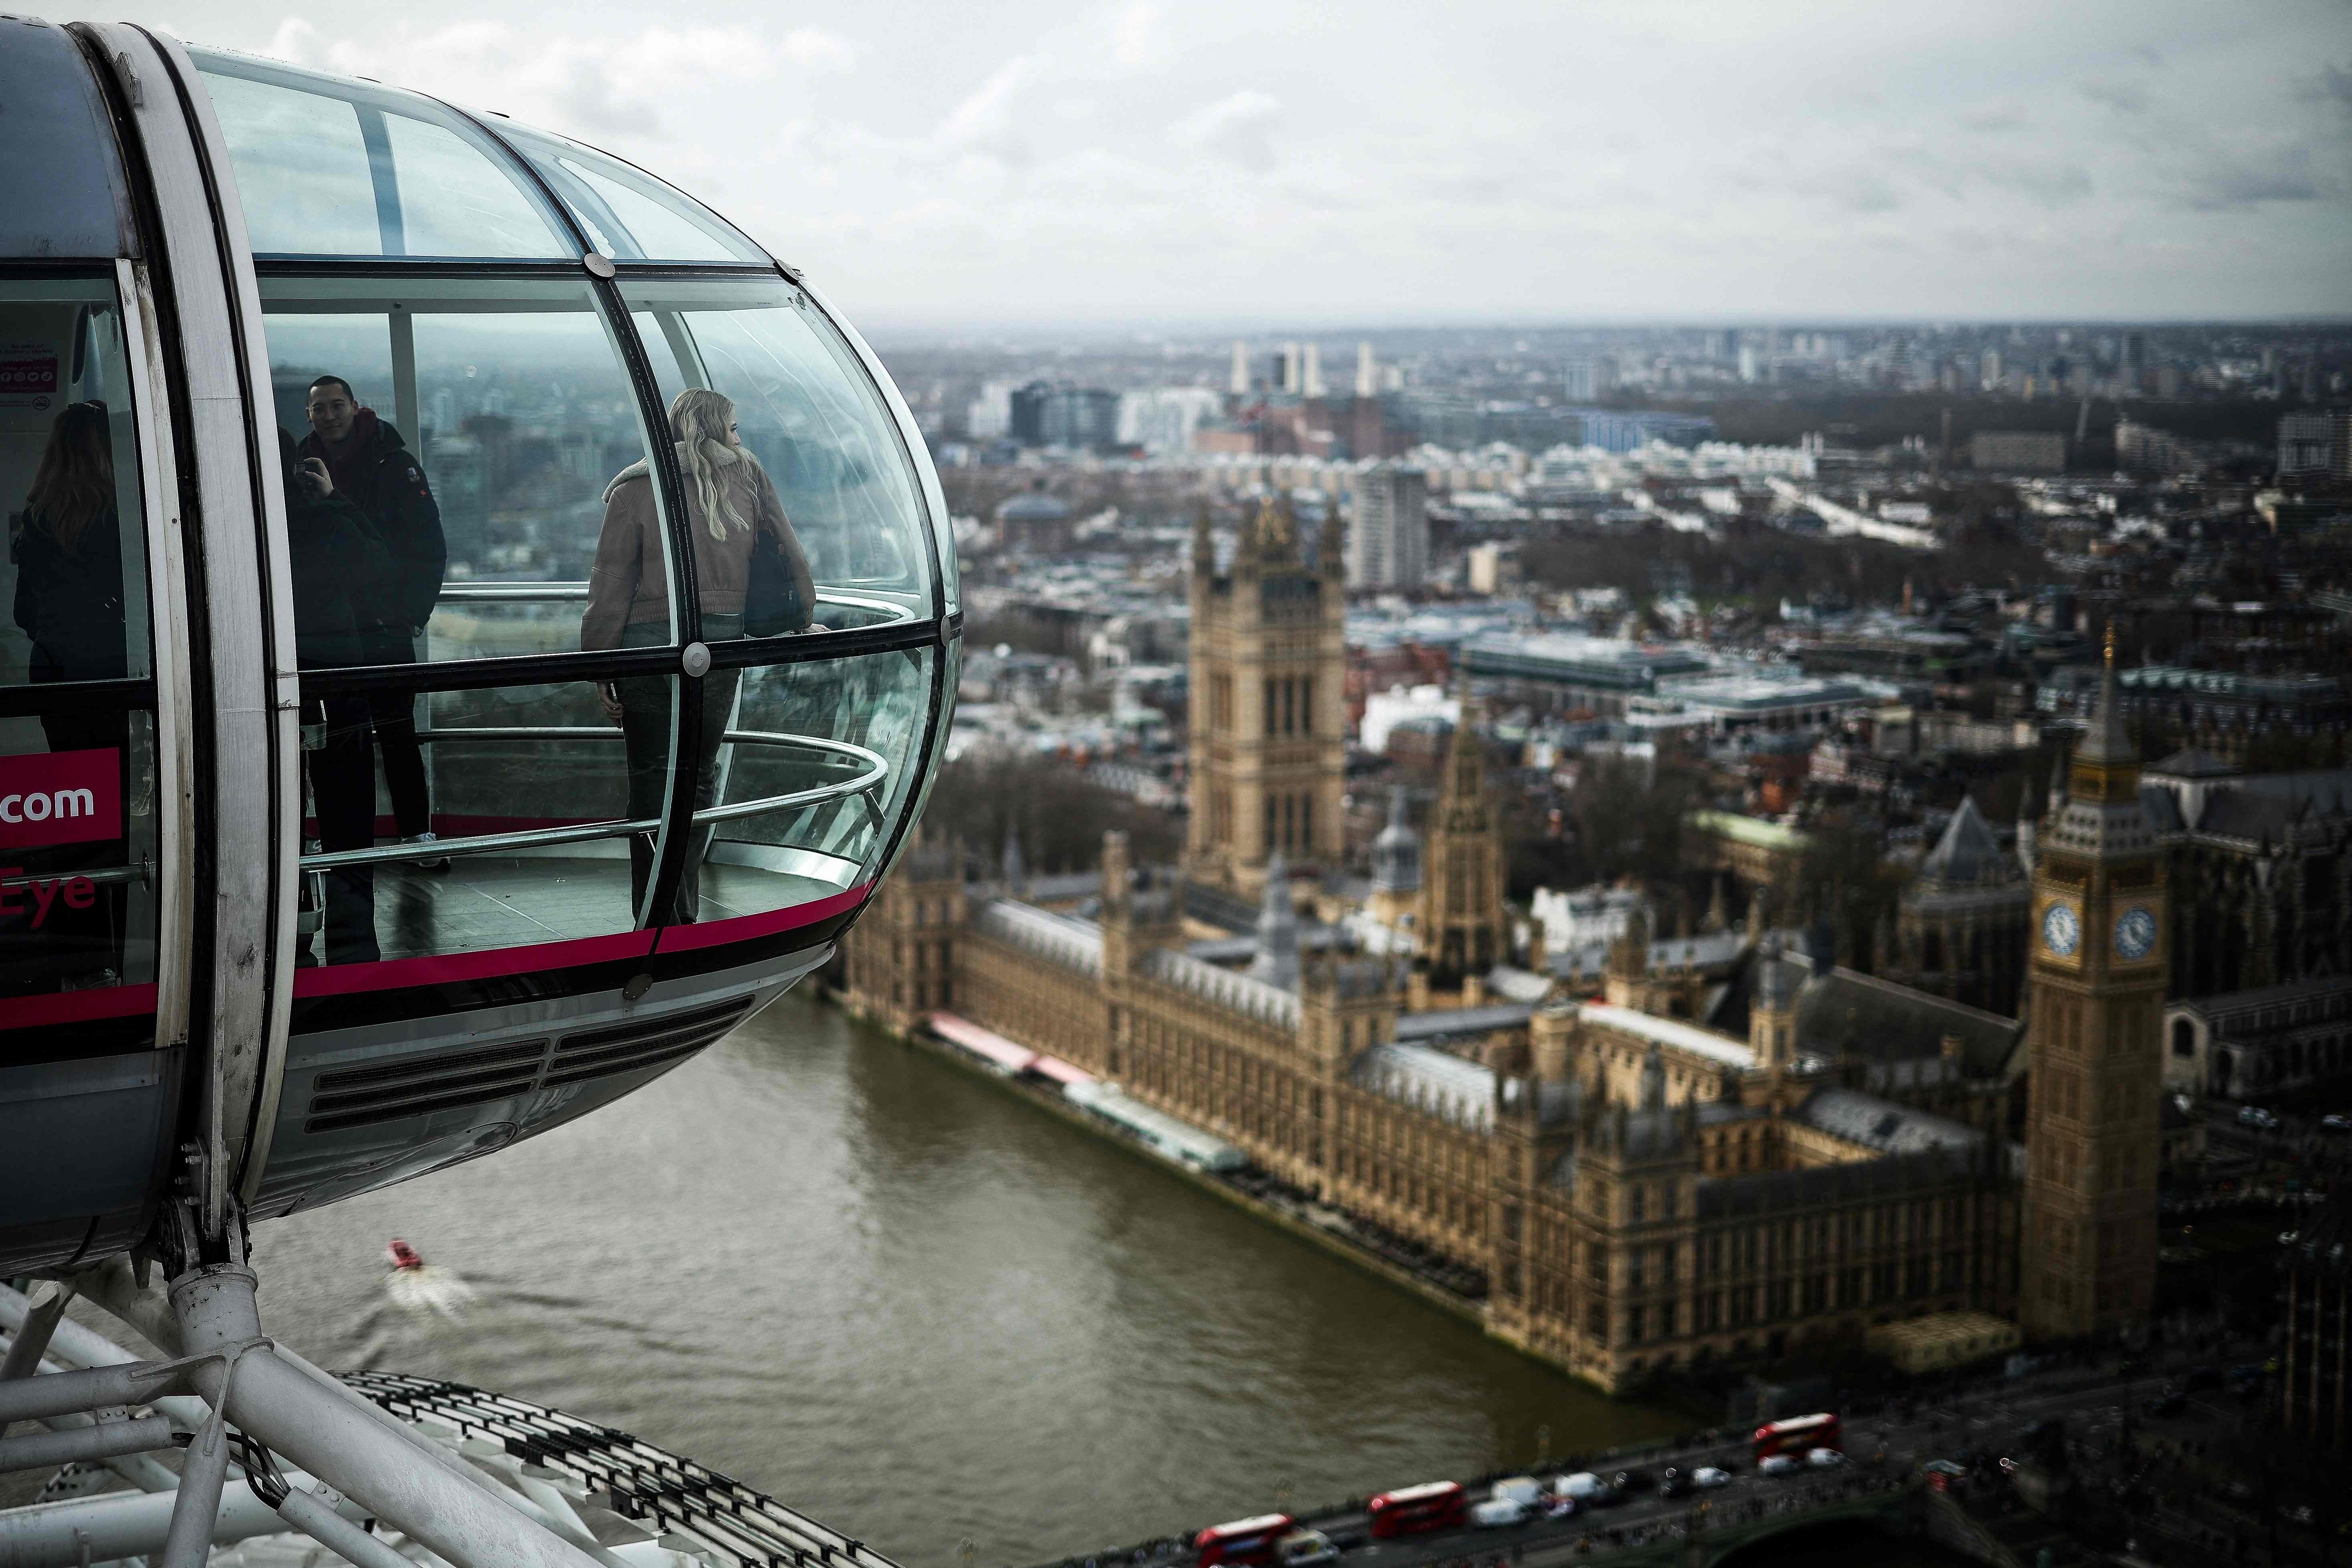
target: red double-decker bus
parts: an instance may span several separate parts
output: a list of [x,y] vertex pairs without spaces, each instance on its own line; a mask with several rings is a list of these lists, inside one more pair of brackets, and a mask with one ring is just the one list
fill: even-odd
[[1295,1520],[1286,1513],[1274,1513],[1214,1525],[1200,1531],[1193,1542],[1200,1568],[1211,1568],[1223,1563],[1255,1565],[1271,1563],[1276,1542],[1295,1527]]
[[1835,1413],[1818,1413],[1770,1422],[1757,1428],[1753,1435],[1753,1458],[1759,1462],[1778,1454],[1787,1454],[1801,1458],[1815,1447],[1842,1448],[1842,1431],[1840,1418]]
[[1421,1484],[1375,1495],[1369,1501],[1370,1534],[1378,1539],[1460,1527],[1466,1522],[1467,1495],[1458,1482],[1442,1481]]

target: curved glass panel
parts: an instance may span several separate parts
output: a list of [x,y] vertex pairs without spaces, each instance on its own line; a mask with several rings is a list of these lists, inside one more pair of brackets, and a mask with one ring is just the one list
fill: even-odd
[[68,1029],[68,1048],[38,1054],[89,1055],[151,1043],[154,1006],[157,831],[152,688],[135,685],[152,676],[145,521],[121,315],[110,274],[75,279],[0,279],[0,499],[6,510],[7,549],[0,585],[11,611],[0,637],[0,1063],[20,1054],[10,1043],[18,1029]]
[[[726,744],[715,752],[705,795],[725,816],[706,827],[698,918],[710,921],[780,910],[868,881],[880,871],[876,860],[912,799],[921,743],[929,716],[931,647],[840,659],[712,673],[705,690],[722,689],[731,710]],[[760,810],[761,801],[786,802],[814,792],[831,798]]]
[[502,122],[497,132],[527,160],[562,200],[598,249],[612,258],[632,260],[739,262],[766,265],[771,260],[760,247],[716,214],[669,184],[624,162],[549,133]]
[[889,861],[873,865],[871,875],[877,882],[887,877],[914,841],[913,826],[922,818],[933,789],[942,771],[945,744],[952,725],[957,700],[964,640],[960,635],[945,644],[940,653],[946,664],[938,689],[940,694],[938,710],[929,717],[929,734],[932,750],[925,773],[918,782],[917,793],[904,813],[903,826]]
[[[358,663],[437,661],[674,642],[667,588],[667,546],[657,489],[644,469],[650,450],[632,384],[592,287],[583,278],[362,279],[265,276],[260,282],[278,422],[362,509],[388,555],[386,581],[369,589],[375,635]],[[620,608],[600,633],[583,637],[592,570],[601,550],[612,550],[630,569]]]
[[79,50],[62,30],[33,17],[0,16],[0,109],[6,114],[6,155],[0,158],[0,258],[43,258],[134,256],[126,186],[107,111]]
[[390,257],[570,258],[579,251],[552,214],[476,126],[424,99],[210,50],[193,50],[227,146],[255,253]]
[[635,929],[648,890],[671,774],[674,677],[643,677],[612,686],[582,681],[425,695],[415,742],[428,759],[436,838],[428,845],[405,843],[390,780],[377,787],[369,697],[332,697],[305,704],[305,880],[297,958],[306,968],[457,954],[605,936]]
[[667,405],[686,388],[712,388],[731,400],[741,447],[765,469],[821,593],[885,604],[911,616],[931,616],[934,562],[925,533],[916,475],[887,411],[852,351],[803,291],[778,279],[690,279],[625,280],[623,289]]

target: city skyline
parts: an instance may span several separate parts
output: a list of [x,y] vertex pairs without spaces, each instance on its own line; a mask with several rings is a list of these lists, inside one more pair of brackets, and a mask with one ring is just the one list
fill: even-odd
[[2331,4],[2266,7],[2259,23],[2201,6],[1978,7],[1960,19],[1862,5],[1487,8],[1474,24],[1401,9],[1335,31],[1302,7],[1047,3],[976,15],[934,15],[897,4],[776,20],[725,0],[680,28],[614,9],[562,12],[530,3],[464,9],[432,0],[371,31],[248,0],[196,7],[168,0],[132,14],[191,37],[414,87],[571,133],[662,169],[743,224],[879,330],[1057,322],[1242,327],[1253,322],[2017,320],[2331,319],[2352,310],[2340,259],[2352,250],[2352,15]]

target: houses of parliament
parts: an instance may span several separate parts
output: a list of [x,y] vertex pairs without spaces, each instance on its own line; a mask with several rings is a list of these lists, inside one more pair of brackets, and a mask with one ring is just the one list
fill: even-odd
[[1219,563],[1203,521],[1192,554],[1190,834],[1178,866],[1135,866],[1121,835],[1106,836],[1099,879],[1056,889],[1009,864],[994,881],[973,881],[961,847],[919,840],[845,947],[845,1004],[887,1027],[912,1033],[945,1015],[1059,1058],[1240,1148],[1260,1170],[1350,1221],[1405,1238],[1483,1279],[1489,1331],[1609,1391],[1627,1390],[1672,1367],[1765,1355],[1927,1312],[1970,1309],[2017,1320],[2029,1335],[2063,1339],[2142,1321],[2153,1297],[2167,878],[2112,687],[2041,826],[2033,872],[2025,1022],[1840,967],[1751,911],[1746,928],[1658,938],[1637,917],[1595,975],[1513,952],[1504,905],[1504,846],[1474,713],[1457,726],[1436,803],[1419,833],[1398,808],[1375,845],[1370,885],[1341,878],[1343,583],[1334,551],[1313,552],[1269,506]]

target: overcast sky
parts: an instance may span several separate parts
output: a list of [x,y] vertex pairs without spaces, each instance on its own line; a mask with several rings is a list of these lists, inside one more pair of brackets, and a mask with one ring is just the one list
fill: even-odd
[[1766,0],[1494,3],[1419,0],[1040,0],[635,7],[489,0],[290,8],[271,0],[160,0],[100,8],[205,41],[411,86],[576,135],[662,173],[728,214],[871,324],[1352,322],[2280,316],[2352,313],[2352,0]]

